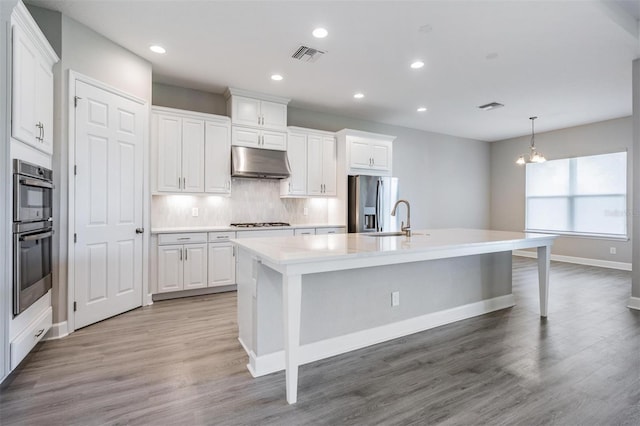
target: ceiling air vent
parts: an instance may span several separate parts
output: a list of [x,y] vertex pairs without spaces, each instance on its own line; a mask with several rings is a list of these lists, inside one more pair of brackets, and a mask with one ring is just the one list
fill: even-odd
[[478,107],[478,108],[484,111],[487,111],[499,108],[504,107],[504,105],[500,103],[496,102],[492,102],[487,104],[479,106]]
[[293,53],[292,58],[303,61],[308,62],[314,62],[321,56],[327,52],[323,51],[309,47],[305,46],[301,46]]

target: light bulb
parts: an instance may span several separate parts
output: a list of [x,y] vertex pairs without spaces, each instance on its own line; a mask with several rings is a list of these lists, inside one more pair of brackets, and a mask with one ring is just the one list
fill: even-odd
[[525,164],[525,160],[523,155],[522,155],[516,160],[516,164],[520,165],[524,165]]

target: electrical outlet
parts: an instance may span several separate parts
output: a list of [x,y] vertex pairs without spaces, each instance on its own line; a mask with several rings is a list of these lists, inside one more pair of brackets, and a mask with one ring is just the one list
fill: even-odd
[[611,254],[615,255],[617,252],[617,251],[616,247],[610,247],[610,254]]
[[392,307],[399,306],[400,302],[400,296],[399,291],[394,291],[396,292],[392,292],[391,296],[392,302],[391,301]]
[[192,216],[194,217],[198,217],[199,213],[199,209],[197,207],[193,207],[192,210]]
[[309,208],[305,207],[303,209],[303,215],[306,216],[308,215],[308,209]]

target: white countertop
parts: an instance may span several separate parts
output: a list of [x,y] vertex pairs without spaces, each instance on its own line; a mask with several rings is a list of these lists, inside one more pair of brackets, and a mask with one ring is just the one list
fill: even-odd
[[159,227],[150,229],[152,234],[170,233],[205,232],[228,231],[240,231],[238,232],[246,231],[269,230],[295,229],[308,228],[322,228],[345,227],[345,225],[327,224],[315,224],[295,224],[288,226],[257,227],[251,228],[224,226],[211,226],[189,227]]
[[343,259],[369,258],[379,256],[423,254],[433,252],[435,258],[468,255],[550,245],[556,237],[555,235],[474,229],[457,229],[414,230],[412,237],[400,236],[373,237],[362,234],[309,235],[293,237],[254,238],[232,240],[235,244],[252,252],[261,258],[275,265],[284,265]]

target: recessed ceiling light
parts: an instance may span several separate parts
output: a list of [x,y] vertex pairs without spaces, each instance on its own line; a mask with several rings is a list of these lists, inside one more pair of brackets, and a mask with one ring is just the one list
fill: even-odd
[[153,45],[148,48],[152,51],[152,52],[162,54],[166,53],[166,49],[159,45]]
[[279,81],[283,80],[283,76],[279,74],[275,74],[271,76],[271,79],[275,81]]
[[419,60],[415,61],[410,65],[412,69],[418,69],[423,67],[424,66],[424,62],[423,62]]
[[356,99],[360,99],[364,98],[364,94],[359,92],[357,93],[356,93],[352,96]]
[[417,112],[423,112],[427,111],[427,108],[425,107],[418,107],[417,110]]
[[317,38],[323,38],[327,37],[328,33],[328,31],[324,28],[317,28],[313,30],[312,35]]

